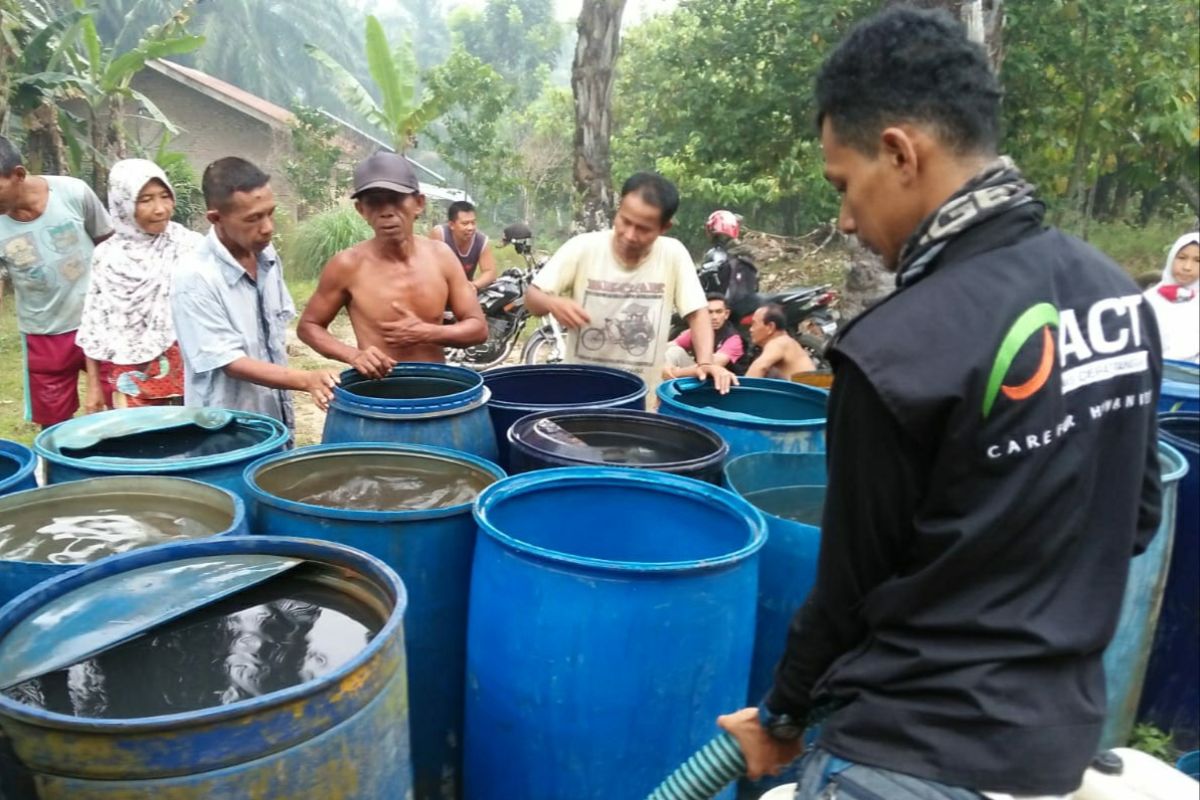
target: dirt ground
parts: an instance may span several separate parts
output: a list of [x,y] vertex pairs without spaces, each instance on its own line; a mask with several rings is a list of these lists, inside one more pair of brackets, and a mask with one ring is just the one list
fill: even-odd
[[[296,421],[295,431],[297,447],[320,443],[325,419],[325,412],[318,409],[309,395],[304,392],[293,392],[293,397]],[[300,369],[328,368],[340,371],[345,368],[344,364],[322,357],[298,339],[293,328],[289,333],[287,348],[290,366]],[[344,342],[354,344],[354,338],[348,317],[343,313],[338,316],[330,326],[331,333]]]

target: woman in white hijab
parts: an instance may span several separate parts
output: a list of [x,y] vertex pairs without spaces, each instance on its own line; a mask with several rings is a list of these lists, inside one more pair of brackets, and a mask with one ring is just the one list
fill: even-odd
[[1200,363],[1200,232],[1192,232],[1179,237],[1169,252],[1161,281],[1144,293],[1148,303],[1155,311],[1162,339],[1164,358]]
[[[77,339],[86,356],[104,366],[115,407],[182,404],[183,391],[182,359],[175,336],[169,299],[172,272],[178,264],[203,238],[171,220],[175,205],[175,193],[163,170],[150,160],[129,158],[115,163],[110,172],[108,205],[116,233],[94,250],[90,282]],[[88,408],[103,407],[98,386],[94,397],[88,397]]]

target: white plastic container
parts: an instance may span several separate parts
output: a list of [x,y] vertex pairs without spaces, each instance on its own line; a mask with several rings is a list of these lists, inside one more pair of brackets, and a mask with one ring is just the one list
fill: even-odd
[[1200,796],[1200,783],[1169,765],[1148,754],[1128,748],[1120,748],[1113,751],[1121,758],[1124,768],[1120,775],[1105,775],[1093,769],[1086,770],[1082,786],[1073,796],[1073,800],[1197,800]]
[[[1198,800],[1200,796],[1200,783],[1174,768],[1152,756],[1133,749],[1121,748],[1113,750],[1121,759],[1123,768],[1120,775],[1108,775],[1089,768],[1085,773],[1082,785],[1077,792],[1070,796],[1069,800]],[[761,796],[760,800],[792,800],[796,787],[794,783],[773,788]]]

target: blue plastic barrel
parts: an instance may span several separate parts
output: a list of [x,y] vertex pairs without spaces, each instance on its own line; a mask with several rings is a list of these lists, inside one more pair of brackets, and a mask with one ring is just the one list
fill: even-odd
[[250,495],[250,515],[254,533],[299,535],[349,545],[381,559],[400,574],[408,591],[409,607],[405,619],[409,674],[414,785],[417,799],[454,800],[461,792],[462,728],[468,593],[476,527],[472,513],[474,495],[424,510],[378,510],[337,508],[297,501],[313,475],[330,475],[329,485],[350,487],[358,474],[387,474],[398,480],[434,475],[484,488],[505,476],[492,462],[457,451],[431,447],[379,444],[321,445],[270,456],[247,467],[245,477]]
[[1162,604],[1176,531],[1176,516],[1179,484],[1188,471],[1188,465],[1182,454],[1169,444],[1159,442],[1162,488],[1162,516],[1158,530],[1146,551],[1132,560],[1117,627],[1112,640],[1104,653],[1107,711],[1100,747],[1106,749],[1125,746],[1133,729]]
[[720,395],[710,383],[684,378],[664,382],[658,387],[659,413],[699,422],[720,434],[730,446],[730,458],[755,452],[809,453],[825,451],[825,432],[828,392],[822,389],[781,380],[762,378],[744,378],[725,395]]
[[47,711],[0,695],[0,724],[11,739],[18,757],[37,777],[37,797],[46,800],[210,800],[214,798],[356,798],[360,800],[392,800],[411,796],[402,615],[406,604],[404,586],[394,572],[380,561],[350,548],[310,540],[246,536],[166,544],[109,558],[75,571],[23,595],[0,611],[0,653],[14,627],[48,602],[70,594],[87,603],[109,603],[117,613],[121,599],[88,589],[104,578],[137,569],[229,555],[264,554],[299,558],[332,566],[338,575],[328,586],[346,595],[348,603],[367,604],[380,615],[382,627],[364,649],[319,678],[224,705],[163,716],[127,719],[77,717]]
[[1159,415],[1160,439],[1181,451],[1188,464],[1188,472],[1179,484],[1174,544],[1162,607],[1139,710],[1139,718],[1171,732],[1176,747],[1183,750],[1195,748],[1200,738],[1200,612],[1200,457],[1200,412],[1191,411]]
[[820,541],[820,522],[827,480],[825,454],[752,453],[733,459],[725,467],[725,484],[762,512],[767,523],[769,536],[759,558],[759,586],[755,642],[748,701],[756,706],[772,685],[774,669],[784,652],[789,622],[806,599],[815,581]]
[[646,385],[640,376],[619,369],[587,365],[558,364],[554,365],[520,365],[489,370],[482,375],[492,393],[489,408],[494,426],[499,455],[498,462],[505,470],[510,468],[507,432],[517,420],[532,413],[584,409],[627,409],[641,411],[645,409]]
[[681,475],[720,485],[728,446],[720,436],[699,424],[647,412],[623,410],[577,410],[544,412],[523,417],[510,427],[507,434],[511,471],[515,473],[555,467],[576,466],[615,466],[647,469]]
[[1184,412],[1200,412],[1200,365],[1187,361],[1165,360],[1163,367],[1162,384],[1159,405],[1159,413]]
[[248,463],[267,454],[281,451],[288,447],[292,435],[283,423],[267,415],[232,410],[172,407],[137,407],[77,417],[44,430],[35,438],[34,451],[45,460],[47,483],[54,484],[108,475],[167,476],[189,478],[222,487],[244,497],[243,470]]
[[[237,496],[222,488],[182,478],[111,476],[27,490],[0,497],[0,606],[38,583],[80,568],[80,560],[53,562],[14,557],[6,547],[5,524],[24,512],[53,516],[67,512],[62,509],[88,509],[97,513],[106,512],[114,514],[150,511],[178,514],[190,508],[212,518],[209,535],[247,534],[244,504]],[[99,555],[87,560],[98,560]]]
[[1200,750],[1194,750],[1184,754],[1179,758],[1176,764],[1176,769],[1194,779],[1200,780]]
[[508,478],[485,490],[474,510],[480,529],[474,560],[468,633],[465,763],[466,797],[476,800],[606,800],[645,797],[680,763],[713,737],[715,716],[744,704],[753,639],[758,554],[766,535],[761,513],[729,491],[691,479],[643,470],[576,467],[533,472]]
[[491,393],[478,373],[463,367],[424,363],[399,363],[385,379],[369,379],[352,369],[343,372],[327,414],[322,440],[324,444],[374,442],[442,446],[494,460],[496,456],[495,436],[487,409]]
[[6,440],[0,440],[0,495],[36,487],[36,457],[30,449],[18,443]]

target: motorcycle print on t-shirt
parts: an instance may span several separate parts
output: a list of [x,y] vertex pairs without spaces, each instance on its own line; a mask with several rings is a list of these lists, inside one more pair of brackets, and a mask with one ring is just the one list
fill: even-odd
[[658,325],[661,318],[665,285],[659,282],[649,283],[615,282],[589,279],[583,300],[583,305],[591,320],[580,332],[575,341],[575,355],[579,360],[631,367],[645,368],[657,363],[659,339]]

